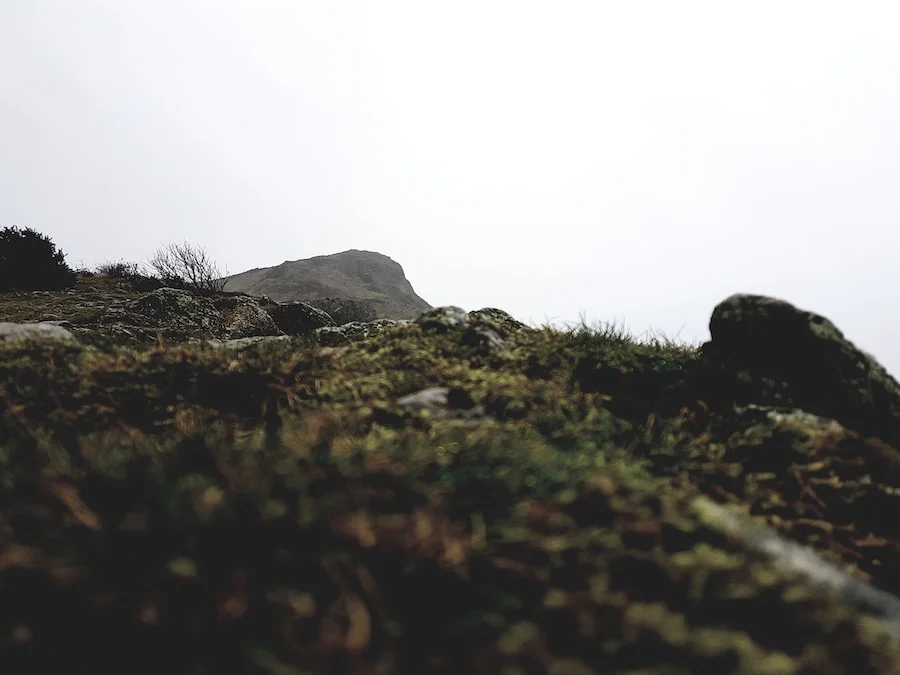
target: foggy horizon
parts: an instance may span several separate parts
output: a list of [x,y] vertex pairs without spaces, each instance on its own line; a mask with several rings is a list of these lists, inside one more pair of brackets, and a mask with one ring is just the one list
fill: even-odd
[[532,325],[614,324],[636,337],[663,335],[683,344],[708,341],[712,308],[735,292],[769,295],[828,318],[852,342],[900,377],[900,272],[896,263],[900,249],[900,46],[894,37],[898,8],[884,1],[834,7],[806,2],[731,6],[718,3],[508,2],[258,2],[195,0],[122,3],[115,0],[5,0],[0,15],[0,226],[30,227],[50,237],[74,269],[120,260],[141,263],[169,241],[200,246],[227,275],[351,249],[375,251],[398,261],[416,293],[432,306],[497,307]]

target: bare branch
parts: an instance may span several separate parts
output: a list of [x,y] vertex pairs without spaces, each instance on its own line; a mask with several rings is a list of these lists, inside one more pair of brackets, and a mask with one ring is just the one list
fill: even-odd
[[225,279],[216,266],[209,258],[205,250],[184,242],[182,245],[171,243],[166,247],[160,249],[149,259],[148,264],[164,282],[193,289],[200,290],[220,291],[224,289]]

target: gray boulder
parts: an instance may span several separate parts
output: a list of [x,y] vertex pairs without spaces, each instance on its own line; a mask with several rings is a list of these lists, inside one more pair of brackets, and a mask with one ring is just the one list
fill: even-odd
[[307,304],[322,310],[328,314],[338,326],[350,323],[367,323],[376,320],[378,313],[376,307],[372,302],[343,298],[322,298],[307,300]]
[[336,326],[335,321],[325,312],[307,303],[299,302],[279,303],[270,309],[269,313],[280,330],[289,335],[299,335],[312,333],[319,328]]
[[468,315],[469,320],[473,323],[485,325],[490,328],[501,337],[505,338],[510,336],[517,332],[524,331],[533,331],[534,329],[512,317],[510,314],[503,310],[495,308],[481,308],[483,309],[470,311]]
[[413,321],[425,331],[446,332],[458,328],[462,328],[470,324],[469,317],[465,310],[456,306],[445,306],[432,309],[422,313]]
[[17,323],[8,322],[0,322],[0,342],[9,342],[26,339],[55,340],[76,342],[75,337],[66,328],[51,322]]
[[276,324],[270,313],[264,310],[256,299],[248,296],[236,295],[216,298],[213,303],[219,312],[224,325],[225,339],[236,339],[261,336],[277,336],[283,334]]
[[243,295],[209,296],[182,289],[161,288],[124,303],[107,307],[101,320],[102,324],[117,324],[126,330],[130,327],[158,328],[179,333],[202,333],[212,339],[235,339],[254,336],[277,335],[281,333],[270,315],[261,307],[258,299]]
[[485,413],[484,406],[476,405],[466,391],[459,388],[431,387],[397,399],[397,405],[406,409],[427,411],[434,419],[456,421],[468,426],[493,422],[493,418]]
[[220,336],[224,331],[224,323],[212,300],[189,291],[165,287],[151,292],[136,299],[129,301],[117,312],[107,311],[105,323],[112,321],[137,326],[165,326],[174,330],[191,331],[202,331],[212,336]]
[[459,330],[461,343],[466,345],[483,348],[489,351],[497,351],[506,349],[506,343],[499,333],[506,335],[521,329],[518,322],[504,311],[490,308],[467,313],[461,308],[454,306],[445,306],[430,310],[421,314],[415,321],[424,331],[442,333]]
[[314,335],[317,343],[321,346],[344,346],[382,334],[386,328],[411,323],[407,320],[381,319],[365,323],[359,322],[353,322],[337,326],[328,326],[316,329]]

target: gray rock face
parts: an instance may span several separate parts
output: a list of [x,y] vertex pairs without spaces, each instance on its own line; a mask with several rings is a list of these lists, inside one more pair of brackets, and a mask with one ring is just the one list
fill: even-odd
[[288,303],[279,303],[269,310],[269,313],[278,327],[287,334],[295,335],[309,334],[319,328],[336,326],[334,320],[325,312],[304,302],[290,302]]
[[719,403],[740,405],[749,403],[796,408],[836,420],[847,427],[866,434],[877,436],[894,445],[900,446],[900,384],[870,355],[857,348],[825,317],[797,308],[784,301],[764,296],[736,294],[726,299],[714,309],[710,322],[711,341],[703,344],[702,353],[709,369],[711,390],[729,398]]
[[10,342],[25,339],[58,340],[63,341],[75,341],[75,337],[65,328],[54,323],[45,322],[25,323],[0,322],[0,342]]

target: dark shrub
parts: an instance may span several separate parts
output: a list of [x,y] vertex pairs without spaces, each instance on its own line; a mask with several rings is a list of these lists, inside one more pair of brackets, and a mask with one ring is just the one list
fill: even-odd
[[110,278],[123,280],[132,290],[139,292],[149,292],[167,286],[173,287],[172,283],[181,285],[173,286],[181,288],[184,283],[180,280],[170,280],[170,283],[142,269],[138,263],[120,261],[116,262],[109,262],[98,265],[97,272],[105,275]]
[[30,228],[6,227],[0,231],[0,292],[40,290],[57,290],[75,286],[76,274],[65,262],[65,254],[46,236]]
[[120,278],[129,279],[142,274],[140,269],[137,263],[129,263],[122,261],[117,262],[109,262],[98,265],[97,272],[105,275],[111,278]]

